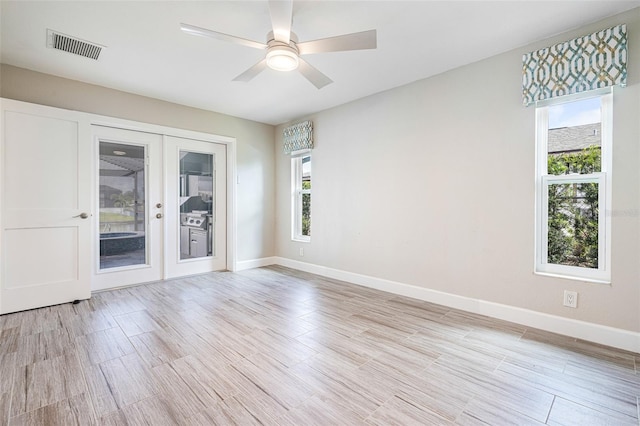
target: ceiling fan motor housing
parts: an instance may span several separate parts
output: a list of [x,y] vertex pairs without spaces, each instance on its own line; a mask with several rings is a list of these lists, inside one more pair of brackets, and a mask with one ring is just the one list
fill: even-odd
[[269,32],[267,36],[267,48],[266,61],[269,68],[280,71],[291,71],[297,69],[299,62],[298,60],[299,52],[296,45],[297,40],[296,36],[292,31],[290,35],[290,41],[288,44],[274,39],[273,32]]

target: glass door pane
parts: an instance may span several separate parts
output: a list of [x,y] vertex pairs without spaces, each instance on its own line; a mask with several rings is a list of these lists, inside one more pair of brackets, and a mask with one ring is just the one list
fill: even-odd
[[100,152],[99,189],[100,221],[99,231],[100,269],[105,269],[138,265],[147,263],[145,226],[146,222],[145,201],[146,190],[145,185],[145,146],[140,146],[108,142],[100,142],[99,147]]
[[213,243],[214,223],[213,213],[215,196],[214,191],[214,155],[201,153],[179,150],[179,173],[180,179],[179,183],[180,229],[180,260],[214,256],[216,247]]

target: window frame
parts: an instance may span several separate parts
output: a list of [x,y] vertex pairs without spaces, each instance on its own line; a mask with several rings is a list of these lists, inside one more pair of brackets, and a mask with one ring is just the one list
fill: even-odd
[[[291,240],[301,242],[311,242],[311,235],[303,235],[302,231],[302,218],[303,196],[308,194],[311,200],[312,189],[303,189],[302,185],[303,181],[303,159],[308,157],[311,164],[312,159],[311,150],[303,150],[292,153],[291,164]],[[310,218],[312,214],[312,210],[310,206]]]
[[[541,102],[536,104],[536,175],[535,184],[536,188],[535,229],[535,261],[534,270],[536,274],[600,283],[610,283],[611,269],[611,217],[609,213],[611,209],[613,104],[613,88],[608,88]],[[586,183],[593,182],[598,183],[598,269],[548,263],[548,185],[567,183]],[[560,175],[549,175],[547,169],[548,153],[549,107],[599,96],[601,103],[601,171],[596,173]]]

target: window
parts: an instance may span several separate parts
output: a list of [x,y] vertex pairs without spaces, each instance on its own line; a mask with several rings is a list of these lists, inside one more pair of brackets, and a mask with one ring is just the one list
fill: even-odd
[[610,90],[603,94],[575,97],[563,102],[550,102],[536,109],[537,176],[536,181],[536,272],[572,278],[606,282],[610,281],[610,220],[606,213],[610,208],[612,117],[612,94]]
[[292,158],[292,239],[299,241],[310,241],[311,235],[311,155],[307,153]]

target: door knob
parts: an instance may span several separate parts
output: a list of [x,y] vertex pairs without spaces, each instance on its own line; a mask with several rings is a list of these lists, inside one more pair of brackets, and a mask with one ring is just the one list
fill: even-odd
[[156,216],[156,218],[160,219],[161,217],[162,219],[162,214],[161,213],[157,213]]
[[161,208],[162,206],[162,204],[161,203],[157,203],[156,206],[157,208]]
[[77,218],[78,217],[82,219],[87,219],[89,216],[89,214],[85,212],[80,213],[79,215],[73,216],[73,218]]

